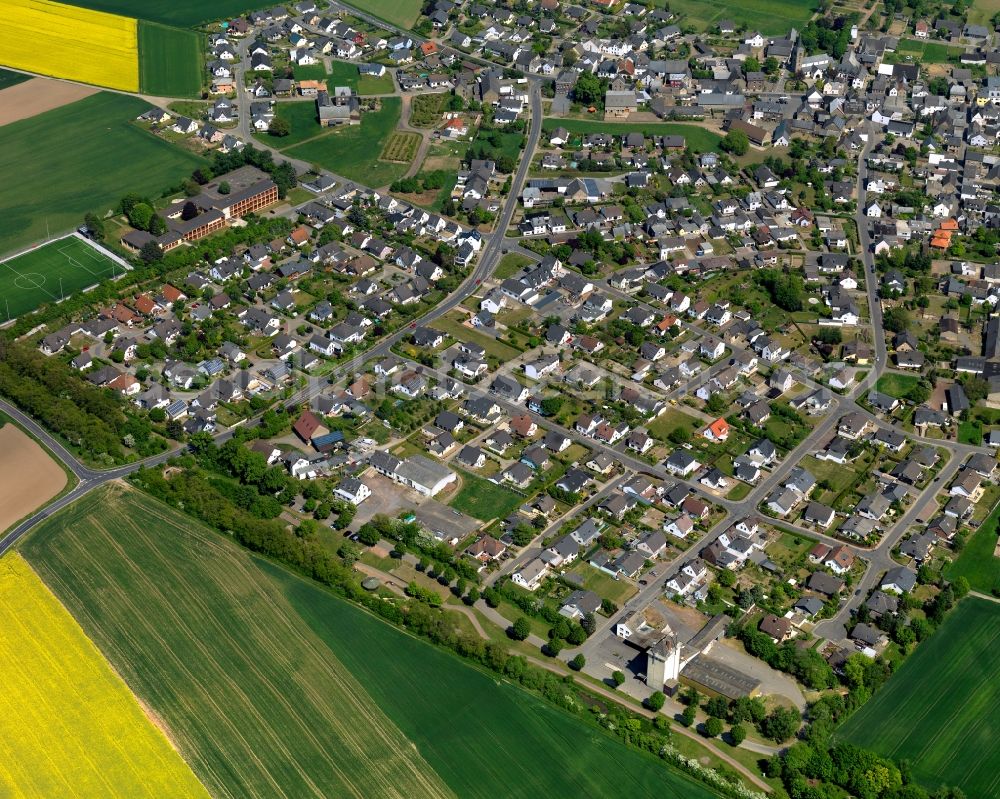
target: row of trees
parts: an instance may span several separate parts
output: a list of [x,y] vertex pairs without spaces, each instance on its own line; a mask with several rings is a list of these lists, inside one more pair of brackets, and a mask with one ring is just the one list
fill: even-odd
[[86,460],[106,465],[124,462],[127,456],[124,448],[126,435],[129,447],[134,447],[140,455],[151,455],[163,450],[166,445],[163,440],[153,435],[149,423],[133,416],[119,395],[91,385],[67,369],[61,361],[49,359],[33,348],[0,338],[0,393],[67,442]]

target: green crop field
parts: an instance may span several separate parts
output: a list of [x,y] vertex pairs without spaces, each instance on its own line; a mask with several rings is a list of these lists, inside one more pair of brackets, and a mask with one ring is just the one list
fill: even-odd
[[274,6],[262,0],[213,0],[209,3],[204,0],[64,0],[69,4],[180,27],[192,27],[201,23],[219,19],[224,19],[239,15],[246,11]]
[[0,263],[0,298],[5,299],[0,309],[0,318],[4,321],[32,311],[42,304],[59,300],[116,274],[123,274],[124,268],[76,236],[68,236]]
[[962,575],[967,579],[972,589],[985,593],[989,593],[996,588],[1000,588],[1000,558],[993,556],[998,538],[997,533],[1000,520],[1000,506],[992,511],[983,523],[967,541],[959,556],[945,569],[945,577],[952,582]]
[[544,130],[553,130],[557,127],[563,127],[572,133],[607,133],[617,135],[624,135],[631,132],[640,132],[647,136],[681,135],[685,137],[687,146],[693,150],[701,152],[715,149],[722,138],[712,131],[693,123],[652,123],[604,122],[597,120],[545,118],[544,123]]
[[196,32],[139,20],[140,81],[142,92],[147,95],[166,97],[197,97],[201,94],[203,69],[201,43]]
[[245,552],[175,511],[138,492],[117,487],[99,490],[55,517],[28,542],[24,554],[138,696],[162,719],[195,772],[214,796],[286,797],[373,796],[396,797],[448,797],[451,793],[351,673],[330,652],[283,598],[279,581],[267,580]]
[[996,734],[996,719],[1000,717],[1000,681],[996,677],[996,663],[1000,655],[1000,605],[985,599],[970,597],[962,600],[935,634],[917,648],[876,695],[845,723],[838,734],[843,739],[896,759],[907,759],[917,780],[934,789],[941,784],[960,786],[971,797],[1000,796],[1000,739]]
[[787,34],[791,27],[802,28],[811,17],[817,4],[808,0],[729,0],[724,3],[707,3],[702,0],[670,0],[669,9],[682,17],[681,21],[703,31],[709,29],[721,20],[730,20],[737,25],[745,24],[750,31],[756,30],[766,35]]
[[317,136],[302,144],[282,145],[278,148],[290,157],[311,162],[342,176],[375,187],[387,185],[400,178],[407,170],[409,164],[393,163],[380,160],[384,145],[390,134],[395,130],[401,114],[401,105],[399,97],[383,98],[381,108],[374,112],[362,112],[361,124],[331,129],[323,129],[316,123]]
[[151,106],[139,99],[112,93],[100,93],[51,111],[0,127],[0,213],[0,256],[78,226],[87,211],[102,213],[116,206],[121,197],[128,192],[159,194],[164,188],[176,185],[201,163],[202,159],[143,130],[130,122]]
[[4,69],[0,69],[0,89],[6,88],[29,80],[32,76]]
[[412,28],[419,17],[421,6],[421,0],[355,0],[344,5],[351,5],[373,16],[402,28]]
[[524,502],[525,498],[499,485],[467,472],[459,474],[463,485],[449,503],[450,507],[482,521],[487,521],[497,518],[505,518]]
[[326,591],[248,553],[193,520],[138,492],[109,486],[46,521],[22,547],[26,557],[142,700],[157,713],[196,773],[214,795],[264,796],[497,797],[628,795],[664,799],[710,799],[714,794],[650,756],[636,751],[523,691],[387,624]]

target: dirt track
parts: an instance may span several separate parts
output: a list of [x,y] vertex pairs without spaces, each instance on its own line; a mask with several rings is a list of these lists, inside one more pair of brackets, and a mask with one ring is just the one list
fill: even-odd
[[41,446],[15,425],[9,423],[0,427],[0,532],[4,531],[57,495],[66,484],[66,475],[58,464],[43,450]]
[[76,101],[95,93],[99,89],[67,82],[43,78],[33,78],[27,81],[0,90],[0,126],[31,117]]

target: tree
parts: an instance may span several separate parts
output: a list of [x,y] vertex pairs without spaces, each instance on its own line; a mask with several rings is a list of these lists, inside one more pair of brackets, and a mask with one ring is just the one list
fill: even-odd
[[601,80],[594,74],[585,72],[581,74],[573,88],[573,96],[576,101],[584,105],[598,105],[603,99],[604,88]]
[[673,443],[680,445],[688,442],[691,437],[691,432],[689,428],[683,425],[675,428],[668,433],[668,439]]
[[163,259],[163,253],[161,247],[156,241],[150,240],[144,244],[139,253],[141,259],[144,263],[149,264],[155,263]]
[[103,221],[95,213],[87,213],[84,218],[84,223],[89,232],[91,237],[96,241],[103,241],[105,238],[105,227]]
[[151,206],[143,202],[144,203],[138,203],[133,206],[128,214],[129,223],[135,228],[139,230],[148,230],[154,211]]
[[692,704],[686,707],[682,713],[681,722],[685,727],[691,727],[696,718],[697,710],[696,705]]
[[746,728],[740,724],[736,724],[731,727],[729,735],[730,735],[730,741],[733,746],[738,746],[746,739]]
[[760,721],[760,731],[766,737],[778,743],[782,743],[792,737],[797,731],[802,721],[799,712],[795,709],[778,707]]
[[722,733],[724,725],[723,721],[716,717],[710,717],[706,722],[704,726],[705,732],[708,737],[713,738],[717,737]]
[[518,641],[522,641],[526,640],[530,633],[530,623],[527,618],[522,616],[517,619],[510,629],[510,637]]
[[657,712],[662,709],[665,703],[665,696],[662,691],[654,691],[650,696],[645,699],[644,703],[648,709]]
[[181,220],[188,221],[198,216],[199,212],[197,206],[192,201],[188,201],[183,205],[181,213]]
[[586,664],[586,660],[584,654],[577,654],[569,663],[570,668],[576,671],[581,671]]
[[625,674],[619,670],[615,670],[612,674],[612,679],[616,687],[620,687],[626,680]]
[[564,403],[564,398],[560,395],[544,398],[541,405],[542,414],[546,416],[554,416],[559,412]]
[[885,330],[897,333],[907,330],[910,324],[910,316],[908,311],[902,306],[896,306],[885,311],[883,315],[883,326]]
[[358,532],[358,537],[360,542],[368,546],[373,546],[379,542],[381,535],[377,526],[370,522],[363,525]]
[[268,128],[268,132],[271,136],[280,137],[288,137],[291,133],[291,124],[285,117],[275,116],[270,123]]
[[723,150],[733,155],[740,156],[745,155],[749,149],[749,140],[746,134],[738,130],[730,130],[720,142],[719,147]]
[[218,186],[218,190],[221,195],[227,195],[231,193],[231,187],[228,181],[221,181]]
[[712,393],[706,403],[706,410],[713,414],[721,414],[727,409],[728,405],[724,396],[719,393]]

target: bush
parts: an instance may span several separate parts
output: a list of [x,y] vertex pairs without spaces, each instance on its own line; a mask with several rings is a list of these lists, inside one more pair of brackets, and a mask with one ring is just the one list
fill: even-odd
[[616,687],[618,687],[625,683],[626,679],[625,674],[619,670],[617,670],[612,673],[612,679]]
[[665,697],[662,691],[656,691],[644,700],[644,705],[649,709],[656,712],[662,709],[665,703]]
[[519,617],[512,626],[508,632],[511,638],[518,641],[526,640],[530,633],[530,623],[526,617]]
[[569,663],[570,668],[576,671],[581,671],[587,662],[583,654],[577,654]]

